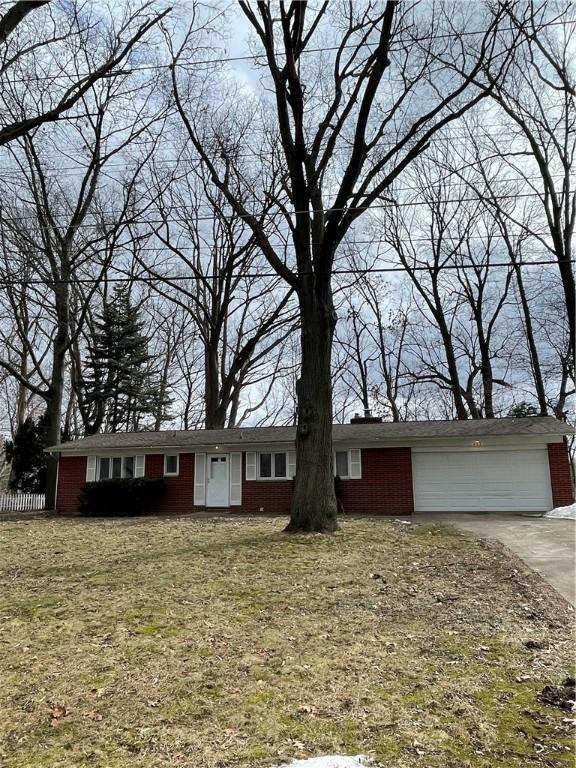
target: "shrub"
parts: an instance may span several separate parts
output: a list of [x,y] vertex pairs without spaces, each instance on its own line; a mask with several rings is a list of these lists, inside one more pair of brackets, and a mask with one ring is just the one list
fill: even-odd
[[83,487],[79,497],[78,510],[81,515],[88,516],[129,516],[140,515],[148,513],[153,505],[163,494],[165,490],[165,483],[163,479],[136,478],[110,479],[86,483]]

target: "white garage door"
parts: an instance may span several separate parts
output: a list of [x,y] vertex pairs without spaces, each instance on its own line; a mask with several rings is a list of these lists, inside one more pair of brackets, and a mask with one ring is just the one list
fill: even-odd
[[525,512],[546,511],[552,508],[547,450],[506,451],[412,453],[415,511],[420,512],[469,512],[504,511]]

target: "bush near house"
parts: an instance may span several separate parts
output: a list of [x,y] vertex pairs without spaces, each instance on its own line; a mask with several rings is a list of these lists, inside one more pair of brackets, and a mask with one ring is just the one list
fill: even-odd
[[133,516],[147,514],[153,505],[165,493],[165,483],[163,479],[138,478],[119,478],[86,483],[83,487],[79,499],[78,511],[83,516]]

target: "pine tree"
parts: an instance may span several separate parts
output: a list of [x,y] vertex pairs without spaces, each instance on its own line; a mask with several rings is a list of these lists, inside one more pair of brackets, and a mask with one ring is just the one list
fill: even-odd
[[521,401],[510,408],[507,414],[508,417],[513,417],[518,418],[535,416],[539,415],[539,411],[537,407],[530,403],[526,401]]
[[87,404],[94,409],[96,427],[104,426],[106,431],[136,430],[144,426],[142,416],[156,416],[160,412],[166,412],[170,402],[164,393],[153,367],[138,307],[133,305],[128,291],[124,288],[116,288],[111,299],[104,302],[102,312],[95,322],[86,368],[92,372],[84,379],[85,399]]

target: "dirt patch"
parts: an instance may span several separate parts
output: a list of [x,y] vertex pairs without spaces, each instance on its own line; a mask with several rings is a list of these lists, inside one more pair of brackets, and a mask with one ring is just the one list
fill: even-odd
[[65,768],[258,768],[322,754],[363,755],[390,768],[559,768],[573,765],[572,724],[565,711],[539,701],[537,694],[566,677],[572,667],[571,609],[533,573],[503,551],[453,531],[422,524],[408,525],[380,519],[344,520],[342,531],[332,536],[285,536],[280,518],[84,520],[46,518],[0,524],[0,765],[13,768],[41,765]]

